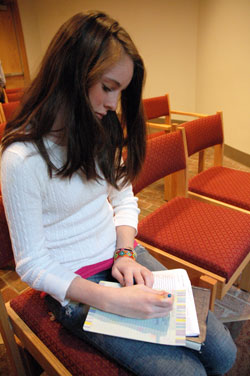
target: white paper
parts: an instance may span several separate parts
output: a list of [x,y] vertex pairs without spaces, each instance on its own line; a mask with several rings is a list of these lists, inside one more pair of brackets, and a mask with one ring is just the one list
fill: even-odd
[[187,272],[183,269],[172,269],[174,270],[161,271],[157,272],[153,272],[155,278],[153,288],[160,290],[165,290],[171,293],[175,290],[181,290],[186,289],[186,336],[198,336],[200,333],[196,311],[191,284]]
[[[174,291],[174,302],[173,309],[168,316],[160,318],[150,319],[134,319],[102,311],[95,308],[91,307],[89,311],[83,327],[84,330],[98,333],[149,342],[165,345],[175,345],[186,346],[186,338],[185,333],[186,319],[185,298],[186,294],[185,290]],[[104,281],[100,281],[102,285],[113,287],[122,287],[117,283]]]

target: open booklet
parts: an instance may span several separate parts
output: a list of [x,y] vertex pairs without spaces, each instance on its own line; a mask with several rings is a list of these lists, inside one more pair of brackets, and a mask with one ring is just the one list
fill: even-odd
[[[90,308],[83,327],[84,330],[109,335],[155,343],[169,345],[174,345],[189,346],[186,336],[199,336],[200,333],[191,284],[187,272],[183,269],[175,269],[157,272],[153,272],[154,276],[154,289],[163,290],[174,294],[174,300],[173,309],[168,316],[162,318],[152,319],[133,319],[102,311],[92,307]],[[102,285],[120,288],[120,283],[101,281]]]

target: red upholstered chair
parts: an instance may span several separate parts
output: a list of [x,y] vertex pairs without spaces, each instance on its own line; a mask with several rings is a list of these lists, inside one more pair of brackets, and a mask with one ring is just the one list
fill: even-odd
[[[189,116],[194,118],[206,116],[207,115],[195,113],[179,111],[175,110],[171,110],[170,105],[169,94],[164,94],[166,95],[144,99],[143,102],[144,109],[147,121],[148,137],[149,138],[155,137],[164,134],[164,133],[176,130],[178,124],[172,122],[172,114],[180,115],[185,116]],[[170,177],[164,178],[164,199],[168,201],[171,197],[169,194],[170,187],[173,184]],[[160,122],[160,118],[164,117],[164,123]],[[150,122],[147,120],[152,120],[156,120],[154,122]]]
[[[199,173],[189,180],[188,189],[188,196],[192,198],[241,211],[250,214],[250,173],[248,172],[225,167],[223,165],[223,145],[224,141],[223,128],[223,121],[222,112],[219,112],[214,115],[194,120],[183,124],[186,133],[188,156],[198,153],[198,165],[197,172]],[[240,279],[239,286],[248,291],[250,290],[250,262]],[[213,147],[214,151],[214,162],[212,167],[206,168],[206,155],[208,147]]]
[[[201,114],[197,113],[172,110],[170,107],[169,93],[161,96],[148,98],[144,99],[143,102],[144,109],[147,121],[147,126],[150,128],[156,129],[160,131],[171,131],[173,127],[172,114],[197,118],[206,116],[205,114]],[[147,120],[157,119],[161,118],[164,117],[164,123],[156,122],[150,122]]]
[[1,123],[0,121],[0,143],[3,136],[6,124],[7,123]]
[[[171,119],[169,99],[169,95],[167,93],[166,95],[157,97],[147,98],[143,100],[143,104],[146,117],[147,121],[147,126],[150,130],[151,128],[156,129],[161,132],[157,135],[165,133],[163,132],[166,131],[168,132],[171,131]],[[164,118],[164,123],[154,122],[149,122],[149,120],[162,118],[163,116]]]
[[20,101],[24,93],[24,88],[14,88],[12,89],[5,89],[6,96],[7,98],[7,102],[9,102]]
[[20,103],[19,101],[15,101],[15,102],[4,103],[0,103],[0,122],[8,122],[11,118],[17,109]]
[[152,183],[168,174],[175,173],[178,184],[172,187],[174,198],[141,220],[138,227],[137,241],[143,245],[169,269],[182,267],[188,271],[192,284],[209,287],[212,291],[211,298],[211,309],[217,296],[220,300],[239,276],[250,260],[250,215],[234,210],[204,203],[185,197],[187,192],[185,134],[183,130],[159,136],[148,140],[146,158],[142,171],[137,179],[133,184],[135,194]]
[[[41,373],[40,367],[49,375],[68,376],[73,375],[78,376],[83,375],[94,376],[98,375],[107,376],[128,376],[133,374],[105,356],[88,344],[72,335],[56,321],[51,321],[46,302],[41,297],[40,292],[30,289],[5,304],[2,295],[0,291],[0,330],[13,371],[13,375],[23,376],[27,375],[34,376]],[[2,203],[2,198],[0,195],[0,269],[13,259],[12,251],[7,224]],[[34,366],[34,360],[36,360],[40,366]]]
[[[224,143],[222,113],[217,114],[198,119],[182,124],[185,130],[187,142],[188,157],[199,152],[199,159],[198,174],[193,177],[189,182],[188,191],[189,197],[194,198],[232,208],[250,214],[250,173],[222,166],[223,160],[223,141]],[[206,168],[205,163],[205,151],[210,147],[214,147],[214,162],[213,167]]]

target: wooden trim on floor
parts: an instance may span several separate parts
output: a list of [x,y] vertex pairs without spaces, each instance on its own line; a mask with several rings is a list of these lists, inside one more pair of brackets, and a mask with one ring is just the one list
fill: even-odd
[[228,145],[224,145],[224,156],[225,156],[233,160],[246,166],[246,167],[250,167],[250,155],[246,153],[236,149]]

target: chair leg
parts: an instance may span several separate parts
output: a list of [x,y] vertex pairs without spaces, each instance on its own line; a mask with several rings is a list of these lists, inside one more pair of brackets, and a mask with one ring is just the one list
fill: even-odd
[[167,201],[171,200],[173,198],[172,187],[172,176],[168,176],[164,178],[164,200]]
[[20,353],[17,344],[15,340],[14,334],[12,330],[6,310],[4,301],[3,300],[1,293],[0,294],[0,329],[1,333],[6,349],[7,354],[10,360],[12,369],[13,369],[13,374],[16,376],[27,376],[27,374],[24,368]]
[[250,262],[249,262],[242,272],[240,279],[240,283],[239,284],[240,289],[244,290],[248,292],[250,292]]
[[199,280],[199,287],[207,288],[210,289],[211,293],[210,299],[210,303],[209,307],[212,312],[214,309],[214,305],[216,296],[217,288],[217,281],[214,279],[206,275],[202,275]]

